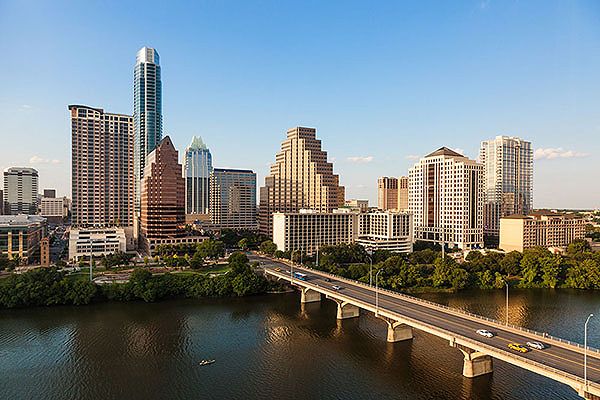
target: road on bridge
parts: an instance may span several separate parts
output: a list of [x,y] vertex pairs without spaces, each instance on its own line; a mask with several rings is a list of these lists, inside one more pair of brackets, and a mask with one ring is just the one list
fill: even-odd
[[[538,362],[561,371],[583,378],[584,370],[584,357],[581,349],[576,350],[554,344],[550,345],[539,337],[525,332],[517,333],[513,330],[502,328],[485,320],[475,321],[464,316],[451,313],[442,309],[436,309],[424,303],[420,304],[397,297],[386,291],[379,290],[379,311],[390,311],[423,323],[435,326],[454,334],[459,335],[501,350],[513,352],[506,346],[510,343],[524,344],[528,341],[539,341],[545,343],[548,347],[543,350],[532,350],[527,353],[520,353],[514,352],[515,357],[520,357]],[[341,286],[338,293],[375,306],[375,289],[344,279],[337,279],[328,274],[319,271],[294,266],[293,271],[302,273],[307,275],[306,282],[333,291],[332,285]],[[593,352],[588,352],[587,373],[589,382],[600,383],[600,356]],[[249,255],[250,261],[261,261],[261,266],[274,272],[277,267],[285,274],[290,274],[290,265],[255,255]],[[494,333],[495,337],[487,338],[475,333],[479,329],[486,329]]]

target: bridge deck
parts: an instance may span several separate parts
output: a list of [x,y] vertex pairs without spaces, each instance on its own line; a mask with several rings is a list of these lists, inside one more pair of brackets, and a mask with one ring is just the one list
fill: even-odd
[[[456,339],[457,344],[465,346],[510,363],[568,384],[578,390],[583,381],[583,349],[572,344],[564,343],[548,338],[542,338],[538,334],[507,327],[498,322],[429,303],[413,297],[379,290],[379,314],[405,322],[414,327],[451,340]],[[369,311],[375,311],[375,288],[356,282],[311,269],[293,266],[294,272],[301,272],[307,275],[307,281],[294,280],[294,284],[318,291],[331,297],[346,301]],[[588,370],[589,392],[600,396],[600,353],[588,351]],[[284,263],[252,255],[251,259],[261,261],[266,273],[290,281],[290,266]],[[512,342],[524,344],[528,341],[540,341],[550,346],[543,350],[532,350],[525,354],[513,352],[506,346]],[[496,335],[492,338],[485,338],[476,333],[476,329],[487,329]],[[332,289],[333,284],[342,287],[339,291]],[[281,272],[274,269],[280,268]]]

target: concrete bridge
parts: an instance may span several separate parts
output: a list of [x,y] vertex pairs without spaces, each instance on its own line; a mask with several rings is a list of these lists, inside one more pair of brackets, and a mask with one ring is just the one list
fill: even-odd
[[[464,355],[463,374],[468,379],[493,372],[493,359],[498,359],[570,386],[584,399],[600,400],[600,351],[588,347],[587,356],[587,381],[584,380],[584,348],[579,344],[528,329],[504,324],[497,321],[396,292],[370,286],[366,284],[308,268],[251,254],[250,261],[260,261],[265,274],[275,279],[289,282],[301,290],[301,303],[320,302],[323,296],[337,303],[337,319],[358,318],[361,309],[372,313],[387,323],[387,341],[394,342],[413,339],[413,328],[448,340],[449,345],[459,350]],[[507,347],[508,343],[524,344],[528,341],[539,341],[546,345],[545,350],[532,350],[526,353],[517,353]],[[488,339],[475,332],[479,329],[487,329],[496,335]],[[305,280],[296,279],[291,272],[306,274]]]

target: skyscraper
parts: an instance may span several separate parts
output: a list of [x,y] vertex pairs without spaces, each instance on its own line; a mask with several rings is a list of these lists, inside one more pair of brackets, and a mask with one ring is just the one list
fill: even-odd
[[408,176],[401,176],[398,180],[398,211],[404,211],[408,210]]
[[4,189],[3,193],[5,208],[5,213],[9,215],[26,214],[32,215],[37,214],[38,206],[38,171],[32,168],[24,167],[12,167],[4,170]]
[[186,214],[209,214],[210,190],[210,176],[213,170],[211,153],[200,137],[194,136],[189,146],[185,149],[184,166],[185,188],[186,206],[185,210]]
[[250,170],[228,169],[215,168],[210,177],[210,191],[211,195],[210,208],[211,223],[220,228],[256,230],[257,226],[256,203],[256,174]]
[[394,210],[398,208],[398,179],[394,177],[379,177],[378,180],[378,208],[381,210]]
[[413,212],[415,235],[415,239],[447,244],[456,246],[463,250],[483,247],[483,166],[475,161],[445,147],[443,147],[424,157],[409,170],[409,211]]
[[265,179],[265,186],[260,189],[259,225],[261,233],[271,236],[273,229],[273,212],[296,212],[303,208],[308,208],[320,212],[330,212],[335,208],[343,206],[344,202],[344,187],[339,185],[339,176],[333,173],[333,164],[327,161],[327,153],[321,149],[321,141],[316,139],[316,128],[296,127],[287,130],[287,139],[282,142],[281,149],[276,155],[275,163],[271,165],[270,173]]
[[142,47],[136,55],[136,63],[134,69],[134,109],[133,113],[134,127],[134,155],[135,209],[139,211],[140,203],[140,186],[144,173],[147,155],[155,148],[162,138],[162,90],[160,61],[158,52],[154,48]]
[[526,215],[531,211],[533,198],[532,184],[533,178],[533,154],[531,142],[516,137],[498,136],[494,139],[481,142],[479,158],[484,167],[484,237],[487,245],[498,245],[500,224],[500,218],[506,216],[515,214]]
[[182,167],[178,160],[178,152],[174,147],[169,136],[166,136],[152,152],[148,155],[141,187],[140,235],[142,239],[142,247],[151,254],[157,239],[177,238],[182,232],[181,228],[185,223],[185,181],[181,174]]
[[109,227],[116,226],[129,227],[133,226],[133,204],[134,185],[133,164],[133,119],[131,115],[105,113],[103,109],[80,105],[68,105],[71,116],[72,142],[72,226],[77,227]]

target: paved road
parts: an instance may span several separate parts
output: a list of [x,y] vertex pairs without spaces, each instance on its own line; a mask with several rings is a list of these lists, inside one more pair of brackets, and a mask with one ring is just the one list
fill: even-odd
[[[427,324],[441,328],[453,334],[460,335],[505,351],[510,351],[506,345],[513,342],[523,344],[532,340],[540,341],[539,337],[516,333],[510,330],[505,330],[494,325],[488,324],[484,319],[480,322],[429,307],[424,304],[416,304],[410,301],[404,300],[380,291],[379,296],[379,310],[388,310]],[[583,354],[579,351],[554,345],[542,350],[533,350],[524,354],[514,352],[515,356],[533,360],[543,364],[583,378]],[[295,267],[293,272],[301,272],[307,274],[307,282],[329,289],[333,284],[341,287],[339,293],[370,304],[375,305],[375,289],[343,280],[331,279],[330,283],[325,280],[326,275],[317,271]],[[600,356],[588,353],[588,378],[590,382],[600,383]],[[289,273],[290,267],[283,263],[253,255],[248,258],[254,261],[261,261],[263,267],[270,269],[279,268],[284,272]],[[492,338],[485,338],[474,332],[478,329],[487,329],[496,335]]]

